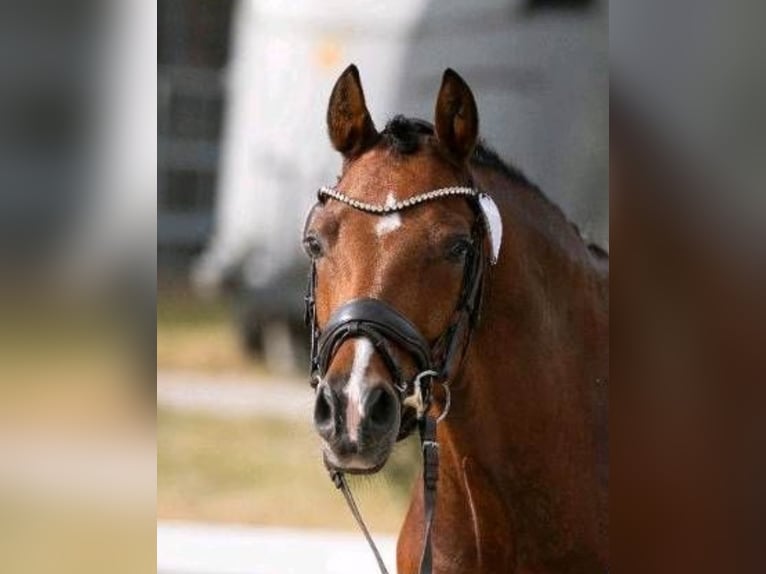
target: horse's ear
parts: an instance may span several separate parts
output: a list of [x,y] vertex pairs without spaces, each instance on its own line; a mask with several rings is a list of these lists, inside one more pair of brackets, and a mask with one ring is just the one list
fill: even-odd
[[346,158],[351,159],[359,155],[371,147],[378,138],[378,134],[366,106],[358,70],[355,64],[350,64],[337,80],[330,97],[327,114],[327,123],[329,136],[335,149],[343,154]]
[[438,139],[452,156],[460,162],[465,161],[471,154],[477,141],[479,124],[477,107],[473,94],[465,82],[454,70],[447,68],[444,73],[441,86],[437,99],[435,111],[435,131]]

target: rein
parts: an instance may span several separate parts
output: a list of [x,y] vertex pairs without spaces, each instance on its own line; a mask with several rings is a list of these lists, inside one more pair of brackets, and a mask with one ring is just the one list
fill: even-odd
[[[439,447],[436,436],[436,424],[447,415],[451,400],[448,384],[461,365],[473,330],[479,318],[484,276],[487,263],[495,264],[499,245],[494,244],[496,206],[489,197],[470,187],[450,187],[433,190],[393,204],[370,204],[349,197],[333,188],[323,187],[318,190],[318,201],[324,203],[328,198],[339,201],[355,209],[377,215],[385,215],[411,208],[424,203],[449,197],[462,196],[468,200],[477,217],[472,229],[473,248],[467,252],[460,296],[448,326],[434,342],[430,343],[410,320],[396,309],[379,299],[365,298],[351,300],[334,311],[323,329],[319,328],[316,315],[316,265],[312,261],[305,303],[305,321],[311,332],[311,383],[314,388],[324,376],[336,351],[346,339],[358,337],[368,338],[382,358],[394,381],[401,409],[411,406],[415,408],[423,458],[424,520],[423,550],[420,562],[419,574],[432,574],[432,530],[436,501],[436,492],[439,470]],[[389,574],[360,513],[343,472],[332,467],[329,472],[334,484],[343,494],[349,508],[372,550],[382,574]],[[438,420],[428,413],[432,398],[432,384],[437,381],[443,385],[448,400]],[[404,374],[393,353],[392,343],[413,357],[419,373],[410,381]],[[397,439],[402,441],[413,429],[402,424]],[[484,241],[488,235],[493,244],[489,258],[485,253]]]

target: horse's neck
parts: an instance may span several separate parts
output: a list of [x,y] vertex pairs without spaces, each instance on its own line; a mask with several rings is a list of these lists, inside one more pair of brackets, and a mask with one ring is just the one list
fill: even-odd
[[517,185],[493,194],[503,216],[504,238],[498,265],[489,269],[480,321],[469,350],[463,375],[456,385],[458,394],[464,394],[471,411],[479,411],[487,415],[480,420],[466,412],[461,424],[481,424],[481,420],[514,418],[507,424],[528,425],[540,418],[547,428],[577,424],[576,417],[561,417],[561,410],[582,411],[586,405],[577,396],[591,395],[596,381],[607,376],[608,323],[607,278],[597,265],[575,228],[537,191]]
[[[582,514],[592,512],[599,491],[597,467],[600,459],[596,447],[607,419],[598,418],[605,407],[605,389],[600,391],[598,379],[606,377],[608,367],[600,345],[608,344],[603,297],[604,282],[590,262],[588,250],[560,213],[545,213],[545,200],[535,197],[531,190],[494,194],[504,218],[504,253],[488,278],[480,324],[475,333],[461,378],[453,382],[452,407],[439,436],[446,444],[445,473],[453,475],[452,485],[466,483],[465,465],[468,460],[487,483],[495,484],[507,506],[522,505],[539,509],[530,536],[545,537],[543,530],[556,522],[589,522]],[[573,493],[580,493],[582,500],[563,500]]]

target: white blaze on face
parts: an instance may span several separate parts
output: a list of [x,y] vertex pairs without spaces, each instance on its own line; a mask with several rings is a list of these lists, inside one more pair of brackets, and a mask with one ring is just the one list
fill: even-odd
[[[401,227],[402,223],[400,214],[395,212],[380,218],[380,219],[376,224],[375,229],[378,237],[381,237]],[[396,203],[396,198],[393,192],[389,192],[385,204],[388,207],[393,207]]]
[[346,411],[346,423],[350,441],[357,442],[359,426],[363,412],[362,398],[364,387],[365,376],[373,353],[373,347],[371,342],[365,338],[356,339],[355,348],[355,353],[350,375],[346,387],[347,402]]

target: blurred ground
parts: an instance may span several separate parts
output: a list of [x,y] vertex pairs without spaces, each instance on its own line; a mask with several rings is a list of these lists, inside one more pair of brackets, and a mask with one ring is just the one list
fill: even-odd
[[[159,524],[157,533],[158,547],[157,573],[163,574],[254,574],[323,572],[335,574],[353,574],[374,571],[377,567],[364,539],[353,534],[333,532],[301,532],[286,529],[245,527],[241,525],[227,526],[171,522]],[[376,540],[382,555],[390,570],[394,572],[395,554],[395,539],[391,536],[378,536]]]
[[154,564],[155,542],[151,527],[154,518],[155,478],[154,395],[144,377],[147,357],[136,353],[140,325],[121,321],[127,310],[119,305],[112,309],[93,296],[77,298],[58,293],[45,299],[30,296],[38,293],[30,286],[13,302],[0,296],[0,490],[0,572],[123,573],[150,571]]
[[[311,425],[313,395],[303,375],[268,373],[255,359],[247,357],[238,342],[229,311],[221,301],[198,302],[188,295],[172,297],[161,295],[158,300],[157,447],[157,520],[342,530],[356,533],[356,527],[340,494],[335,490],[323,467],[318,439]],[[409,440],[399,445],[383,472],[376,476],[355,478],[352,485],[373,532],[397,533],[405,514],[418,464],[417,441]]]
[[[219,415],[211,414],[208,406],[201,413],[189,404],[169,406],[160,398],[157,435],[158,447],[158,518],[213,522],[232,522],[263,525],[345,529],[352,530],[356,528],[342,498],[329,480],[322,464],[318,442],[310,425],[309,408],[304,419],[265,413],[259,408],[249,417],[242,409],[235,414],[223,408]],[[401,445],[381,476],[356,479],[353,485],[364,511],[376,531],[396,532],[402,522],[416,469],[417,445],[409,441]],[[232,391],[220,389],[221,395]]]
[[159,290],[157,308],[157,369],[180,369],[210,372],[230,372],[262,374],[263,370],[259,364],[244,353],[233,322],[233,315],[230,307],[224,299],[200,299],[181,289]]

